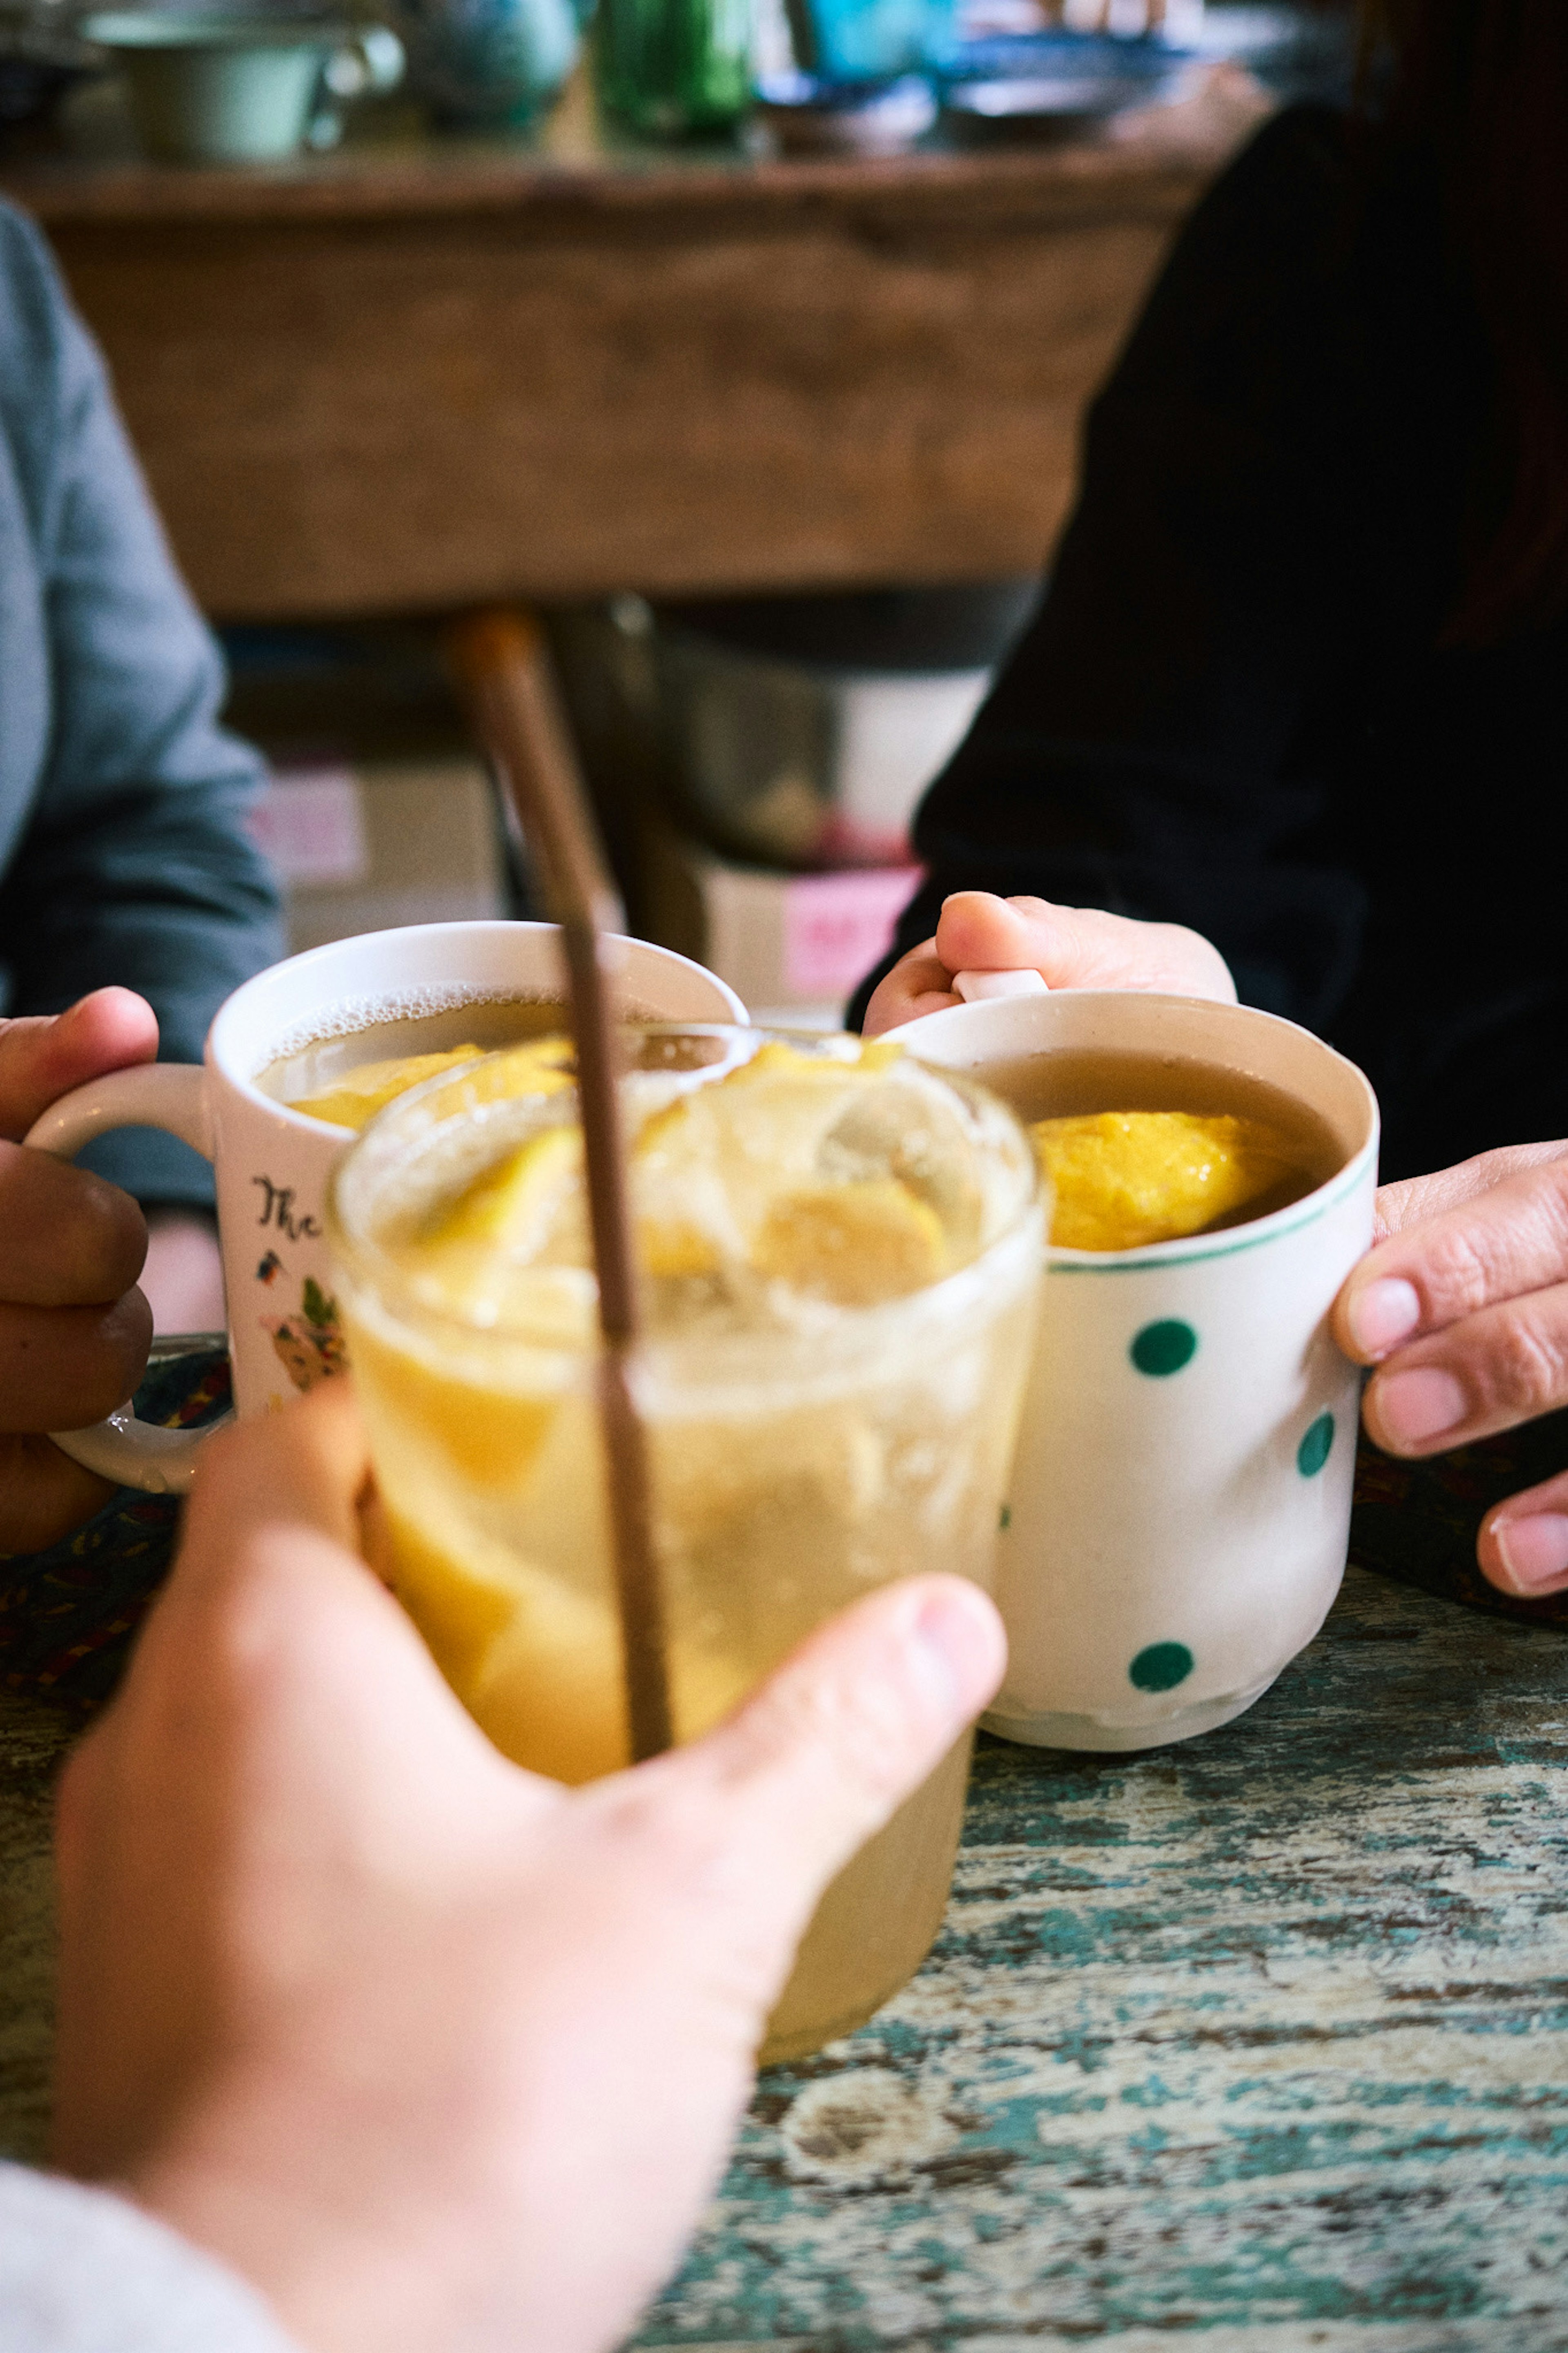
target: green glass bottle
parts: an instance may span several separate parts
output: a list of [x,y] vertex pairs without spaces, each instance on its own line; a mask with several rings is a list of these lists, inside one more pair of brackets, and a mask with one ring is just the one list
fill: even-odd
[[645,134],[664,138],[724,131],[738,121],[750,105],[752,88],[752,0],[599,0],[594,37],[595,79],[600,101],[609,113]]

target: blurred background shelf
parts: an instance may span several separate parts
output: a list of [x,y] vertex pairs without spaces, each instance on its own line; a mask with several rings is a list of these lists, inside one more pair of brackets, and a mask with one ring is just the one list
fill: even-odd
[[1249,78],[1219,66],[1197,98],[1117,137],[1026,151],[777,161],[736,153],[639,152],[602,142],[570,95],[544,139],[437,140],[405,130],[284,165],[216,172],[61,153],[12,158],[0,185],[45,222],[80,307],[106,349],[128,421],[187,576],[219,620],[289,620],[440,609],[500,596],[558,604],[633,590],[658,596],[1010,577],[1042,565],[1068,506],[1082,405],[1108,366],[1175,224],[1270,102]]
[[935,136],[902,155],[782,157],[750,140],[652,149],[602,130],[582,77],[534,132],[434,136],[399,102],[365,108],[341,149],[265,167],[166,168],[139,161],[112,92],[90,84],[67,99],[61,126],[0,156],[0,187],[40,217],[97,337],[178,557],[236,663],[232,718],[273,756],[279,781],[261,824],[289,883],[292,944],[420,918],[530,910],[527,871],[442,681],[434,646],[440,617],[470,604],[512,598],[542,607],[633,927],[712,963],[753,1005],[826,1018],[881,949],[914,881],[906,832],[912,802],[953,746],[1032,600],[1071,497],[1081,419],[1182,217],[1276,101],[1263,83],[1224,58],[1202,65],[1184,100],[1135,111],[1078,138],[988,148]]
[[[575,737],[633,929],[709,964],[757,1011],[794,1021],[826,1022],[885,946],[917,880],[908,832],[915,800],[963,733],[1004,651],[1034,607],[1037,579],[973,586],[651,607],[635,596],[554,612],[550,630]],[[449,691],[433,626],[384,623],[280,628],[241,624],[224,632],[232,676],[229,722],[267,751],[275,774],[255,828],[286,883],[290,949],[405,923],[537,913],[526,857]]]
[[509,841],[492,777],[472,746],[440,665],[436,632],[417,626],[384,624],[308,628],[239,627],[224,633],[230,669],[229,723],[267,752],[273,776],[252,827],[284,885],[289,951],[296,954],[330,940],[413,923],[486,918],[529,911],[527,878]]

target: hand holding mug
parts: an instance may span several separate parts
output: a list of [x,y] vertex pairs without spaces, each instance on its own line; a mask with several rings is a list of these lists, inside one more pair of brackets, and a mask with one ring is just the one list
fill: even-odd
[[1006,1737],[1054,1747],[1110,1751],[1150,1747],[1211,1730],[1248,1708],[1319,1628],[1342,1580],[1350,1516],[1359,1378],[1328,1332],[1330,1308],[1372,1237],[1377,1136],[1376,1103],[1362,1073],[1304,1029],[1253,1008],[1146,990],[1072,988],[947,1008],[899,1032],[910,1054],[997,1084],[1032,1118],[1042,1114],[1052,1060],[1070,1057],[1077,1084],[1110,1090],[1094,1109],[1117,1110],[1128,1057],[1166,1071],[1173,1109],[1196,1105],[1283,1121],[1276,1134],[1313,1137],[1297,1196],[1261,1215],[1114,1250],[1050,1245],[1034,1360],[998,1546],[995,1589],[1012,1645],[1006,1683],[985,1722]]
[[[1353,1361],[1377,1367],[1363,1401],[1363,1420],[1375,1441],[1395,1455],[1429,1456],[1568,1405],[1568,1141],[1495,1150],[1449,1169],[1381,1189],[1375,1249],[1347,1280],[1334,1312],[1335,1337]],[[1036,970],[1051,988],[1154,990],[1234,1002],[1235,989],[1224,961],[1207,941],[1181,926],[1140,923],[1095,910],[1058,907],[1042,901],[963,892],[946,899],[935,937],[901,958],[874,993],[865,1024],[871,1035],[958,1004],[953,977],[963,971]],[[1477,1550],[1483,1573],[1502,1590],[1537,1596],[1568,1587],[1568,1472],[1495,1508],[1483,1525]]]
[[996,1685],[1004,1651],[993,1606],[962,1578],[919,1577],[879,1591],[814,1635],[741,1710],[703,1741],[575,1791],[508,1764],[465,1715],[405,1616],[353,1554],[368,1467],[351,1385],[338,1384],[215,1440],[197,1472],[181,1554],[114,1704],[67,1767],[58,1823],[62,1959],[54,2160],[68,2172],[111,2182],[260,2287],[301,2346],[321,2353],[541,2347],[585,2353],[616,2343],[678,2256],[718,2173],[752,2080],[753,2050],[801,1929],[826,1880],[931,1768]]
[[[327,1179],[350,1132],[294,1109],[257,1082],[277,1058],[312,1041],[406,1021],[414,1053],[420,1012],[446,1012],[514,998],[530,1008],[564,998],[557,932],[550,924],[492,921],[418,925],[332,943],[268,968],[237,989],[215,1018],[202,1066],[151,1063],[157,1029],[145,1007],[142,1047],[84,1072],[89,1082],[32,1100],[40,1113],[26,1137],[39,1152],[68,1158],[92,1139],[120,1125],[163,1127],[213,1161],[237,1410],[243,1416],[268,1410],[337,1370],[344,1360],[322,1228]],[[36,1419],[26,1427],[50,1430],[77,1461],[102,1477],[157,1492],[184,1493],[211,1430],[163,1430],[111,1409],[101,1422],[86,1410],[53,1423]],[[743,1019],[745,1010],[724,985],[688,960],[639,941],[609,942],[627,1005],[639,1018]],[[122,1408],[132,1380],[110,1404]]]
[[[1376,1367],[1363,1403],[1367,1432],[1389,1453],[1421,1458],[1488,1436],[1568,1404],[1568,1141],[1498,1149],[1434,1175],[1384,1187],[1379,1194],[1377,1241],[1343,1286],[1335,1311],[1335,1335],[1355,1361]],[[1487,1516],[1477,1552],[1484,1575],[1503,1591],[1536,1597],[1568,1586],[1568,1472],[1500,1504]]]
[[105,987],[58,1016],[0,1023],[0,1552],[30,1552],[53,1543],[106,1501],[111,1486],[57,1450],[45,1432],[89,1424],[121,1403],[140,1379],[153,1331],[153,1313],[137,1283],[147,1250],[147,1229],[136,1202],[111,1183],[23,1145],[20,1140],[58,1098],[107,1073],[151,1062],[157,1050],[157,1022],[149,1005],[127,990]]
[[1068,908],[1029,896],[1005,899],[984,892],[963,892],[946,898],[933,939],[909,952],[884,977],[868,1005],[864,1031],[874,1036],[963,1001],[953,984],[957,976],[1032,970],[1051,988],[1134,989],[1236,1002],[1236,989],[1225,960],[1205,938],[1181,925],[1137,921],[1095,909]]

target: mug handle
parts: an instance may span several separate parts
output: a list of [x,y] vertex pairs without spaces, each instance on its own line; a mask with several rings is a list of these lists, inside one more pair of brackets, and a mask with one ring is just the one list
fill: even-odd
[[[172,1134],[211,1161],[214,1147],[202,1066],[153,1063],[112,1073],[60,1097],[35,1124],[23,1141],[26,1145],[69,1161],[95,1137],[125,1125],[152,1126]],[[190,1488],[201,1446],[213,1432],[233,1419],[232,1411],[195,1431],[173,1430],[137,1421],[130,1401],[101,1420],[84,1429],[49,1433],[52,1442],[70,1458],[101,1476],[148,1493],[183,1494]]]
[[359,28],[329,59],[324,71],[325,85],[334,99],[351,99],[367,92],[384,93],[396,87],[404,76],[405,58],[404,44],[389,26],[374,25]]

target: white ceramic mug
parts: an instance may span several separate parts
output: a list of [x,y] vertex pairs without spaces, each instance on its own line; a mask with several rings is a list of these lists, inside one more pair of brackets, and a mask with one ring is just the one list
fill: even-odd
[[1339,1286],[1372,1240],[1378,1128],[1376,1099],[1362,1072],[1304,1029],[1254,1009],[1131,992],[1067,991],[963,1005],[904,1025],[898,1038],[923,1060],[985,1078],[987,1068],[1055,1049],[1121,1050],[1192,1059],[1266,1080],[1318,1113],[1339,1142],[1337,1171],[1313,1193],[1250,1224],[1111,1254],[1051,1248],[1034,1362],[998,1554],[997,1597],[1008,1627],[1011,1659],[1003,1688],[984,1723],[1004,1736],[1040,1746],[1107,1751],[1161,1746],[1219,1726],[1249,1707],[1320,1628],[1343,1576],[1352,1495],[1361,1375],[1336,1347],[1326,1321]]
[[[68,1159],[99,1134],[124,1125],[149,1125],[174,1133],[214,1165],[237,1411],[245,1416],[272,1409],[342,1367],[343,1356],[323,1234],[326,1180],[350,1133],[287,1107],[255,1084],[270,1063],[315,1041],[397,1017],[509,998],[564,1001],[567,979],[554,925],[491,921],[420,925],[331,943],[271,967],[236,990],[214,1018],[202,1065],[151,1064],[114,1073],[65,1095],[35,1124],[25,1142]],[[607,941],[620,1001],[633,1018],[700,1022],[746,1022],[746,1009],[728,987],[691,960],[638,940]],[[129,1406],[89,1429],[52,1434],[64,1451],[102,1475],[152,1492],[181,1492],[188,1485],[205,1431],[175,1432],[136,1422]]]
[[77,26],[82,37],[110,53],[125,76],[132,121],[148,155],[165,163],[222,165],[278,161],[293,155],[306,140],[315,148],[333,144],[342,129],[333,101],[392,90],[404,77],[403,44],[389,26],[274,13],[141,6],[91,15]]

